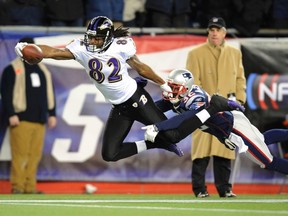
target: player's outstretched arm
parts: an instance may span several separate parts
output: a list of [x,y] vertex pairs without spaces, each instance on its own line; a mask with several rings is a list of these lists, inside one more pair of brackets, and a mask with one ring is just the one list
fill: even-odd
[[172,92],[171,88],[168,85],[163,78],[156,74],[152,68],[148,65],[140,61],[136,54],[127,60],[127,65],[128,63],[130,67],[137,71],[137,73],[143,77],[148,79],[160,85],[161,89],[166,97],[169,97],[170,92]]
[[41,49],[43,53],[44,58],[50,58],[58,60],[67,60],[74,59],[74,57],[72,53],[66,48],[55,48],[50,46],[44,45],[38,45]]
[[[65,60],[74,59],[74,57],[73,55],[68,49],[64,48],[56,48],[46,45],[36,45],[42,50],[43,58],[50,58],[58,60]],[[24,60],[22,51],[27,44],[28,46],[28,43],[24,42],[18,42],[15,47],[15,51],[18,56]]]

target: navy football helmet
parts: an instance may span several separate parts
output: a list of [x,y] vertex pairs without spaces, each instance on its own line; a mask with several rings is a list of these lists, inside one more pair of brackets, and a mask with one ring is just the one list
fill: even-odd
[[[99,16],[94,18],[88,23],[87,30],[84,36],[84,43],[86,47],[87,51],[94,52],[100,52],[107,48],[112,42],[113,40],[113,36],[114,26],[112,21],[108,18],[104,16]],[[97,45],[90,44],[90,41],[91,37],[103,37],[104,42],[102,46],[100,47],[95,46]]]
[[194,83],[194,78],[191,72],[185,69],[175,69],[169,73],[167,81],[168,85],[171,87],[172,91],[171,93],[172,93],[169,99],[172,103],[177,103],[189,93]]

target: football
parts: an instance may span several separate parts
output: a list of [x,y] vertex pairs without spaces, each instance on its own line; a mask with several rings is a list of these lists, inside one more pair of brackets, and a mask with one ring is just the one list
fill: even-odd
[[29,64],[37,64],[42,61],[43,57],[43,54],[41,48],[34,44],[28,44],[22,49],[23,59]]

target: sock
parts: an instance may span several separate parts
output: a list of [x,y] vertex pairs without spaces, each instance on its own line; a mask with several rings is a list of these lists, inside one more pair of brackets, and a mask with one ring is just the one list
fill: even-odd
[[206,109],[202,110],[196,114],[196,115],[203,124],[207,119],[209,119],[211,115],[210,114],[208,111],[208,110],[209,109],[205,110]]
[[145,141],[143,140],[138,141],[134,142],[136,143],[137,151],[137,153],[139,153],[143,151],[147,150],[147,146]]

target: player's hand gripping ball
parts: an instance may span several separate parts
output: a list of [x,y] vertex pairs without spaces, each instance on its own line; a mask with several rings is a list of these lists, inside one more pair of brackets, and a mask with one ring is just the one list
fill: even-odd
[[27,44],[22,50],[23,58],[27,63],[33,65],[33,64],[37,64],[42,61],[43,57],[43,54],[41,48],[34,44]]

